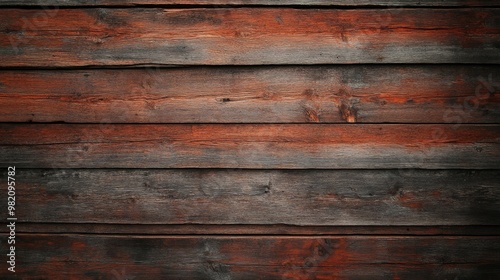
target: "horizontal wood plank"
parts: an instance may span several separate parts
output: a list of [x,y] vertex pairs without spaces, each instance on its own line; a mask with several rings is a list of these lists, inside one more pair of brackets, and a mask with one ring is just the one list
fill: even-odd
[[425,9],[341,10],[247,8],[235,9],[162,9],[158,8],[100,9],[64,9],[41,12],[35,9],[0,9],[0,59],[2,67],[40,67],[141,65],[148,64],[179,65],[244,65],[277,64],[342,64],[367,63],[500,63],[500,9]]
[[[185,236],[100,236],[78,235],[19,235],[16,239],[18,259],[15,275],[5,269],[0,272],[1,279],[29,279],[43,276],[52,279],[233,279],[421,279],[469,279],[473,278],[494,279],[500,272],[500,237],[395,237],[385,236],[349,237],[341,236],[309,237],[265,236],[243,237]],[[1,243],[1,251],[7,251],[6,243]]]
[[290,5],[300,5],[309,6],[313,5],[328,6],[413,6],[417,7],[428,6],[444,6],[453,7],[476,6],[499,6],[498,1],[492,0],[438,0],[364,0],[291,0],[102,0],[98,1],[92,0],[74,0],[70,1],[64,0],[46,0],[42,1],[38,0],[0,0],[0,6],[40,6],[49,9],[54,9],[59,7],[72,6],[124,6],[147,5],[241,5],[271,5],[275,6]]
[[47,71],[0,71],[0,122],[126,123],[304,123],[311,122],[334,123],[352,122],[365,123],[500,123],[500,96],[494,93],[500,90],[499,66],[357,66],[268,67],[219,67],[178,69],[158,68],[135,69]]
[[328,125],[324,124],[306,125],[218,125],[214,124],[182,125],[142,125],[114,124],[92,125],[44,124],[0,124],[0,164],[6,166],[15,165],[19,168],[279,168],[300,169],[305,168],[328,169],[363,168],[367,169],[382,168],[414,168],[437,169],[457,168],[470,169],[498,168],[500,156],[500,125],[364,125],[360,124]]
[[[379,226],[398,225],[421,226],[438,225],[500,225],[500,170],[471,171],[391,170],[319,170],[315,171],[237,170],[66,170],[18,170],[16,175],[18,183],[17,195],[19,199],[16,215],[22,222],[54,223],[175,224],[210,224],[214,225],[233,224],[263,225],[282,224],[309,226],[321,225],[330,226],[363,225]],[[0,198],[7,195],[2,193]]]

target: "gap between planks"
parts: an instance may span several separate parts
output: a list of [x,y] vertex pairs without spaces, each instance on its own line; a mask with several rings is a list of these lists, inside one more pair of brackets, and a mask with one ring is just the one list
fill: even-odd
[[[21,221],[17,223],[17,232],[24,235],[35,234],[78,234],[101,235],[170,235],[175,236],[184,235],[241,236],[500,236],[500,226],[377,226],[306,226],[284,225],[216,225],[198,224],[170,225],[136,224],[103,224],[81,223],[24,223]],[[2,227],[1,232],[6,232],[6,227]]]

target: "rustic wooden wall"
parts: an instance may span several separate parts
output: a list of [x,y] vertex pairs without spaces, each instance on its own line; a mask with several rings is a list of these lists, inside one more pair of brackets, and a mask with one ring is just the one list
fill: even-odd
[[9,247],[4,237],[1,241],[1,279],[480,279],[500,279],[500,23],[500,1],[490,0],[335,0],[172,0],[46,0],[0,0],[0,159],[3,181],[0,193],[2,232],[7,233],[7,166],[16,166],[16,273],[8,272],[5,260]]

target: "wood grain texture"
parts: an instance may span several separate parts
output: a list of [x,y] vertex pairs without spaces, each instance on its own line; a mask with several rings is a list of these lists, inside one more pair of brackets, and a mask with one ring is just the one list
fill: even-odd
[[0,129],[0,163],[6,166],[15,165],[19,168],[279,168],[300,169],[305,168],[328,169],[363,168],[367,169],[410,168],[441,169],[453,168],[476,169],[498,169],[500,156],[499,142],[500,125],[364,125],[360,124],[328,125],[324,124],[306,125],[219,125],[213,124],[201,125],[124,125],[113,124],[91,125],[45,124],[1,124]]
[[[377,226],[404,225],[408,226],[453,225],[500,225],[500,170],[485,171],[439,171],[411,170],[407,171],[387,170],[320,170],[316,171],[234,170],[66,170],[17,170],[21,183],[16,193],[19,197],[17,217],[22,222],[53,223],[173,224],[198,224],[227,225],[234,224],[263,225],[284,224],[306,226],[322,225],[329,226],[365,225]],[[6,218],[7,212],[1,217]],[[7,195],[2,193],[0,198]]]
[[496,93],[500,88],[500,68],[496,66],[394,66],[357,65],[353,66],[273,67],[219,67],[174,69],[170,68],[76,70],[34,71],[0,71],[0,122],[126,123],[306,123],[311,122],[334,123],[354,122],[363,123],[500,123],[500,97]]
[[[22,259],[16,277],[6,270],[0,272],[1,279],[36,279],[42,275],[51,279],[295,279],[472,279],[496,279],[500,271],[500,239],[496,237],[401,237],[379,236],[348,237],[336,236],[315,237],[259,236],[250,237],[178,236],[148,236],[50,235],[20,235],[18,252]],[[6,243],[2,243],[1,250],[6,251]]]
[[241,5],[271,5],[276,6],[289,5],[312,6],[310,5],[329,6],[413,6],[417,7],[428,6],[441,6],[456,7],[479,6],[500,6],[499,2],[494,0],[423,0],[325,0],[102,0],[98,1],[92,0],[46,0],[42,1],[38,0],[0,0],[0,5],[7,6],[39,6],[53,9],[58,7],[73,6],[124,6],[147,5]]
[[[221,280],[244,279],[500,279],[500,111],[498,94],[500,67],[500,1],[488,0],[332,0],[96,0],[0,1],[0,166],[16,166],[16,274],[0,269],[0,279],[210,279]],[[4,211],[0,233],[9,234]],[[0,242],[0,252],[9,253],[11,244]],[[0,192],[0,200],[6,201],[7,192]],[[3,168],[2,178],[9,176]]]
[[162,9],[158,8],[110,9],[63,9],[43,12],[40,16],[40,10],[24,9],[0,9],[0,67],[38,67],[142,65],[147,64],[180,65],[250,65],[273,64],[347,64],[370,63],[500,63],[500,9],[383,9],[339,10],[246,8],[234,9]]

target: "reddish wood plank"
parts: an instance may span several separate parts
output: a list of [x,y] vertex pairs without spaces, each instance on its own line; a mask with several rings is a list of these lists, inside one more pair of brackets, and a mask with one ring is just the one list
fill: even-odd
[[[69,235],[18,235],[17,240],[18,259],[16,277],[27,279],[44,277],[52,279],[110,279],[114,277],[141,279],[345,279],[418,279],[429,278],[436,279],[471,278],[492,279],[499,274],[500,237],[396,237],[382,236],[348,237],[337,236],[313,237],[264,236],[250,237],[178,236],[109,236]],[[5,269],[0,272],[2,279],[13,279],[10,273]],[[6,251],[6,243],[2,243],[1,250]]]
[[414,6],[418,7],[425,6],[446,6],[453,7],[476,6],[499,6],[498,1],[492,0],[442,0],[438,1],[434,0],[334,0],[336,1],[328,0],[102,0],[98,1],[92,0],[74,0],[70,1],[64,0],[45,0],[42,2],[39,0],[0,0],[0,5],[9,6],[40,6],[49,9],[54,9],[60,6],[110,6],[160,5],[274,5],[278,6],[285,5],[304,5],[339,6]]
[[7,9],[0,10],[0,18],[4,19],[0,27],[0,65],[5,67],[40,66],[47,67],[101,65],[137,65],[152,64],[185,65],[314,64],[390,63],[500,63],[499,43],[500,39],[500,9],[426,9],[340,10],[244,8],[238,9],[161,9],[157,8],[111,9],[94,9],[63,9],[39,16],[39,10]]
[[0,108],[0,122],[27,122],[124,123],[301,123],[311,122],[338,123],[347,121],[365,123],[457,123],[500,123],[500,98],[496,93],[500,79],[500,68],[496,66],[427,66],[391,66],[245,67],[171,69],[159,68],[135,69],[48,71],[0,71]]
[[[315,171],[237,170],[26,170],[18,169],[16,177],[18,182],[17,194],[20,199],[16,212],[19,220],[24,222],[51,223],[175,224],[238,224],[259,225],[284,224],[305,226],[326,225],[376,225],[500,225],[500,170],[469,171],[449,170],[444,171],[418,170],[399,171],[395,170],[319,170]],[[0,193],[0,199],[6,200],[6,193]],[[5,221],[7,213],[1,214]]]
[[367,125],[214,125],[127,125],[1,124],[0,129],[0,163],[5,166],[14,165],[20,168],[216,168],[324,168],[328,169],[347,168],[415,168],[436,169],[459,168],[498,168],[500,155],[499,142],[500,126],[496,125]]

